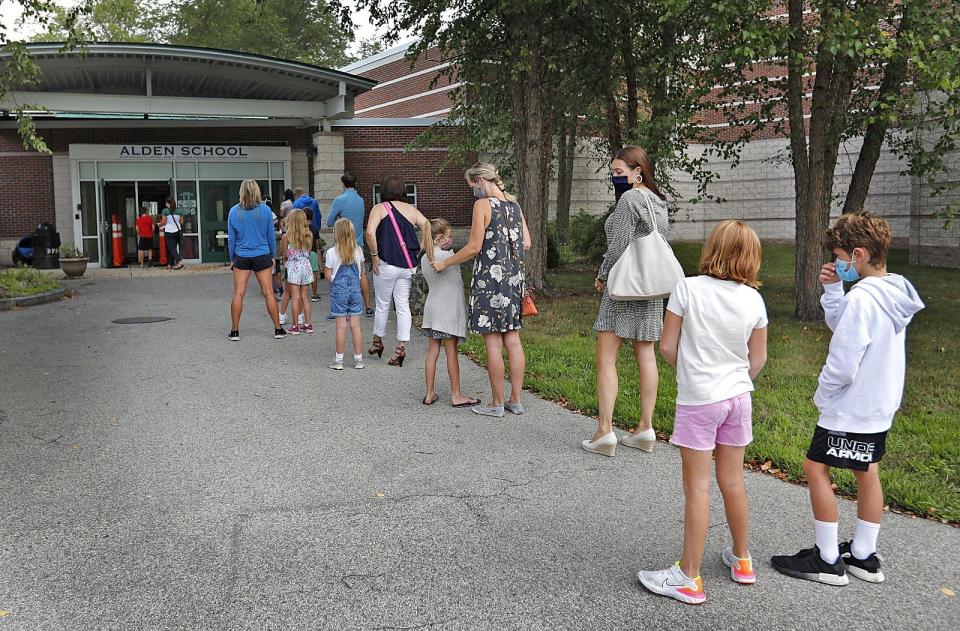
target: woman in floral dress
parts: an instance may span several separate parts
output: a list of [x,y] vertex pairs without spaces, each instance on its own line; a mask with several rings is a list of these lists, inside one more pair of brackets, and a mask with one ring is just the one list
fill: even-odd
[[[503,190],[503,183],[495,166],[480,162],[466,171],[465,178],[476,196],[469,242],[454,256],[433,261],[432,265],[437,272],[475,258],[470,296],[469,329],[484,336],[488,360],[487,369],[492,391],[491,405],[479,405],[472,408],[475,413],[486,416],[503,417],[506,411],[522,415],[521,395],[525,366],[525,358],[519,334],[522,323],[522,303],[525,287],[524,254],[531,244],[530,234],[523,214],[515,199]],[[505,399],[503,351],[505,347],[510,364],[511,394]]]

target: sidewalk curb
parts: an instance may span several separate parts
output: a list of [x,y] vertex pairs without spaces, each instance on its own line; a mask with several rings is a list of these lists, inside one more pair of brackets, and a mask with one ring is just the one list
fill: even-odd
[[4,311],[19,307],[33,306],[56,301],[63,297],[68,290],[62,286],[56,289],[32,295],[0,299],[0,311]]

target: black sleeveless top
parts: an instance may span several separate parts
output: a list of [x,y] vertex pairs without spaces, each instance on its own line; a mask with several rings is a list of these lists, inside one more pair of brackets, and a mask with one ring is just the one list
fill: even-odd
[[[396,267],[405,268],[409,267],[390,217],[386,214],[379,224],[375,232],[378,252],[380,260]],[[420,248],[415,226],[389,202],[384,202],[392,211],[408,251],[412,264],[416,266],[420,252]]]

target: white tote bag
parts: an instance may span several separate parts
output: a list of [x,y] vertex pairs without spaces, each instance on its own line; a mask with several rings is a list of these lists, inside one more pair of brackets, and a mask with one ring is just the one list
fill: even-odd
[[655,217],[648,197],[649,193],[643,192],[652,229],[650,234],[634,239],[613,266],[608,276],[608,289],[610,297],[617,301],[649,300],[665,298],[669,296],[677,283],[684,278],[684,272],[665,237],[658,230]]

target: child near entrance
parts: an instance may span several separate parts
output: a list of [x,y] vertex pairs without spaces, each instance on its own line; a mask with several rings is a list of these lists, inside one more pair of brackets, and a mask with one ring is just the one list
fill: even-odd
[[336,353],[335,362],[328,367],[335,370],[343,370],[346,335],[348,323],[352,333],[354,353],[354,369],[364,368],[362,352],[362,336],[359,319],[364,313],[360,281],[362,274],[364,258],[362,250],[357,244],[354,226],[348,219],[338,219],[334,226],[334,246],[328,249],[325,256],[326,275],[330,280],[330,314],[327,319],[336,319]]
[[148,259],[149,265],[152,266],[153,239],[155,226],[153,218],[148,213],[147,207],[143,206],[140,210],[140,214],[136,221],[136,228],[138,236],[138,261],[142,269],[145,265],[145,255]]
[[[313,238],[304,212],[298,209],[290,212],[286,219],[287,231],[281,239],[281,251],[285,253],[286,259],[287,285],[293,304],[293,319],[295,324],[288,329],[288,333],[296,335],[302,332],[310,334],[314,332],[312,324],[312,310],[308,292],[310,286],[314,281],[314,274],[311,268],[310,259]],[[301,313],[303,317],[301,325]]]

